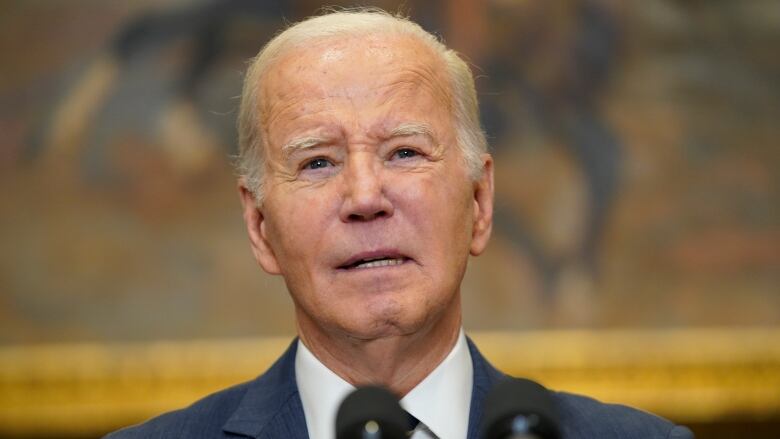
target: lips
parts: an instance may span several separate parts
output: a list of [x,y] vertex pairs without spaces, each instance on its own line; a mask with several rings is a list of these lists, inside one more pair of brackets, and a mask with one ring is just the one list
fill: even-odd
[[343,263],[336,268],[346,270],[386,267],[398,265],[402,264],[410,259],[404,255],[394,250],[377,250],[379,251],[365,252],[353,255]]

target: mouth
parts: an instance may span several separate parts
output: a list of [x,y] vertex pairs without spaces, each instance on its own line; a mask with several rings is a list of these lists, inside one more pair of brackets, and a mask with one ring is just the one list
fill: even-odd
[[362,253],[354,256],[341,265],[336,268],[346,270],[364,269],[385,267],[401,265],[410,260],[408,257],[392,252],[383,252]]

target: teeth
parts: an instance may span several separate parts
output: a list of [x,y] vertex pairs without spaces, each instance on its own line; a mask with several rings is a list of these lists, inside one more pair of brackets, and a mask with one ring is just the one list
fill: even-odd
[[397,259],[383,259],[365,262],[359,264],[354,268],[371,268],[398,265],[402,264],[404,260],[402,257]]

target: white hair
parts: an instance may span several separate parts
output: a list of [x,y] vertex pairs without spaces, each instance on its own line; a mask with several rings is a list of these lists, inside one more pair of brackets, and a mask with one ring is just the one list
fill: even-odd
[[482,172],[481,154],[487,151],[487,142],[479,120],[478,102],[472,74],[468,65],[456,52],[448,48],[435,36],[427,32],[414,22],[400,15],[394,15],[377,8],[360,8],[335,11],[310,18],[290,26],[267,43],[252,61],[245,77],[238,120],[239,153],[236,163],[239,176],[243,178],[248,189],[252,191],[259,204],[263,198],[266,140],[263,135],[264,122],[261,118],[258,92],[265,71],[285,53],[316,40],[337,36],[392,35],[411,36],[423,43],[439,56],[449,80],[456,140],[472,179],[478,179]]

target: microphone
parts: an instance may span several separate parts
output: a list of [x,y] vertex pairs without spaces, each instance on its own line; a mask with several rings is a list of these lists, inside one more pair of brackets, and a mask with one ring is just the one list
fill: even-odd
[[346,397],[340,405],[336,418],[336,439],[406,439],[406,430],[407,418],[395,395],[382,387],[372,386],[358,388]]
[[483,439],[556,439],[560,438],[556,411],[553,400],[549,391],[538,383],[525,379],[512,378],[502,381],[495,385],[486,398],[483,422]]

